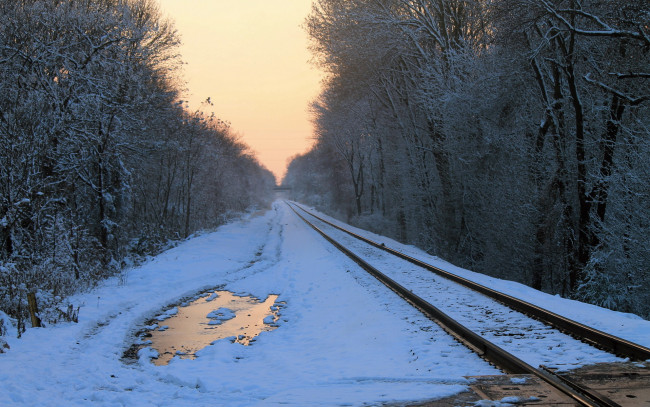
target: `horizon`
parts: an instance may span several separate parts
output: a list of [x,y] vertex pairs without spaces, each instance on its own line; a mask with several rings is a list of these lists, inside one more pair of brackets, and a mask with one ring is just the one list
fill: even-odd
[[[159,0],[162,16],[171,19],[181,38],[182,44],[179,49],[184,65],[183,78],[186,82],[188,92],[185,96],[191,110],[203,110],[230,124],[232,129],[253,151],[261,164],[274,174],[277,185],[281,184],[290,158],[307,151],[312,145],[313,129],[308,110],[309,103],[316,98],[320,90],[322,73],[309,62],[308,38],[301,25],[309,13],[311,2],[297,2],[293,0],[279,0],[272,3],[262,0],[255,0],[244,3],[218,0],[198,0],[190,6],[179,0]],[[200,104],[209,97],[213,104],[208,111]]]

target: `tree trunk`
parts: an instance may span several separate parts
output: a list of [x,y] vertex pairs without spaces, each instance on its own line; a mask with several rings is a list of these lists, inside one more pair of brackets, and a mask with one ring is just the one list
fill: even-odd
[[575,155],[577,166],[577,176],[576,183],[578,199],[578,210],[579,214],[577,228],[578,239],[577,250],[577,262],[573,263],[570,271],[569,288],[573,293],[584,278],[584,270],[589,260],[593,248],[596,244],[595,237],[591,229],[591,200],[586,191],[587,178],[586,155],[583,108],[577,85],[574,68],[573,54],[575,49],[575,34],[571,32],[569,40],[568,50],[564,41],[558,40],[560,47],[565,57],[565,71],[575,117]]
[[618,95],[613,95],[610,107],[609,117],[606,124],[606,133],[601,141],[602,159],[599,170],[599,179],[595,186],[593,193],[591,195],[595,197],[596,207],[596,215],[601,222],[605,221],[606,210],[609,191],[609,181],[614,165],[613,161],[616,143],[622,117],[625,109],[625,105]]

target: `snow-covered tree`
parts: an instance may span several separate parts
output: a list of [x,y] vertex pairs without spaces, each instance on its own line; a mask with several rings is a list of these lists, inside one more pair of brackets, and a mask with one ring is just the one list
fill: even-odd
[[[153,0],[28,0],[0,3],[0,131],[0,259],[0,309],[19,320],[25,316],[26,291],[38,291],[44,302],[55,302],[69,294],[119,270],[135,239],[154,238],[158,244],[171,237],[185,237],[193,232],[223,222],[223,214],[267,201],[274,183],[271,175],[246,153],[246,147],[234,139],[222,121],[187,112],[179,102],[178,38],[171,23],[162,19]],[[224,176],[240,179],[251,188],[224,188],[222,200],[216,200],[206,192]],[[241,168],[236,174],[226,174],[219,170],[233,165]]]
[[[643,203],[649,186],[647,175],[648,106],[650,96],[648,2],[499,0],[493,1],[429,0],[318,0],[306,23],[316,62],[330,73],[316,117],[319,139],[308,163],[290,167],[288,180],[302,179],[295,171],[336,171],[334,163],[349,162],[353,145],[356,165],[364,157],[363,179],[380,187],[384,203],[383,217],[395,227],[381,227],[452,261],[499,276],[516,279],[542,289],[648,315],[648,270],[643,264],[649,253],[641,248],[649,243],[642,230],[648,219],[648,205]],[[347,177],[340,188],[352,200],[359,178]],[[351,135],[363,135],[368,141],[360,148],[350,141]],[[356,222],[363,223],[373,205],[364,204]],[[330,201],[334,211],[342,211],[340,204]],[[349,149],[325,148],[338,143]],[[365,129],[351,133],[353,127]]]

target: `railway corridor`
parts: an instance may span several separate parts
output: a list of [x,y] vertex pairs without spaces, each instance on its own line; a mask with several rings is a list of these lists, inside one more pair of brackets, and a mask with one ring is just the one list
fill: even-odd
[[[569,404],[591,407],[615,407],[626,405],[650,404],[650,371],[643,361],[650,361],[650,348],[646,347],[598,330],[464,278],[409,256],[341,225],[329,221],[298,204],[287,202],[297,216],[366,271],[437,323],[466,346],[507,373],[526,373],[525,381],[536,382],[527,389],[534,395],[521,399],[525,392],[516,387],[515,395],[501,399],[524,404],[551,405]],[[497,377],[497,383],[487,387],[493,389],[513,388]],[[475,385],[472,390],[485,396],[486,392]],[[493,378],[475,378],[481,383],[489,383]],[[593,383],[594,375],[599,379]]]
[[315,219],[320,228],[326,228],[328,233],[347,247],[391,278],[443,311],[465,326],[499,346],[509,351],[533,366],[544,365],[561,370],[574,369],[589,364],[622,362],[623,359],[588,345],[525,315],[511,309],[481,294],[440,277],[434,275],[429,271],[406,262],[356,239]]
[[[81,307],[79,322],[28,330],[21,340],[10,340],[11,349],[0,356],[0,405],[37,405],[276,406],[341,406],[394,405],[469,406],[482,399],[543,405],[552,398],[535,389],[523,390],[535,380],[520,376],[508,376],[448,334],[445,330],[375,279],[304,223],[285,203],[277,200],[269,211],[225,225],[214,232],[197,236],[87,293],[72,298]],[[519,343],[521,357],[535,356],[530,361],[564,369],[597,361],[616,361],[616,357],[597,350],[584,351],[582,343],[556,333],[534,321],[490,303],[435,276],[423,274],[409,264],[399,264],[381,254],[351,241],[347,242],[394,276],[405,275],[413,288],[470,326],[474,315],[485,321],[496,314],[497,321],[475,328],[496,341]],[[195,360],[173,357],[169,364],[158,366],[150,362],[157,354],[148,346],[145,327],[163,330],[166,323],[156,317],[176,315],[175,308],[210,292],[218,296],[222,290],[263,300],[275,295],[281,304],[275,330],[260,333],[248,347],[229,339],[219,340],[196,352]],[[583,312],[619,331],[650,333],[650,322],[583,304],[571,303],[574,312]],[[502,387],[523,389],[503,395],[472,376],[490,377]],[[400,249],[430,258],[415,249],[400,245]],[[512,283],[493,281],[497,287],[512,288]],[[516,320],[520,325],[508,334],[503,334]],[[220,304],[222,315],[228,315],[227,305]],[[578,365],[569,355],[580,355]],[[548,301],[566,301],[548,296]],[[535,338],[544,337],[542,346]]]

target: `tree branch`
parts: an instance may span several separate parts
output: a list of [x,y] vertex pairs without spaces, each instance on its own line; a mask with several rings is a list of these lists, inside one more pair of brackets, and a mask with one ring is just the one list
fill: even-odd
[[[619,37],[636,39],[650,45],[650,36],[644,32],[643,27],[639,25],[639,32],[618,29],[613,27],[601,20],[598,16],[576,9],[556,9],[546,0],[539,0],[545,9],[567,27],[567,29],[579,35],[601,37]],[[596,23],[602,29],[598,30],[588,30],[579,28],[567,20],[561,13],[577,15],[584,17]]]
[[646,78],[650,79],[650,73],[638,72],[620,73],[614,72],[612,72],[608,74],[614,76],[618,79],[642,78]]
[[645,95],[635,98],[634,98],[603,83],[595,80],[590,77],[590,74],[588,74],[583,77],[587,82],[595,85],[606,91],[618,96],[622,99],[625,100],[632,106],[638,105],[646,101],[650,100],[650,95]]

